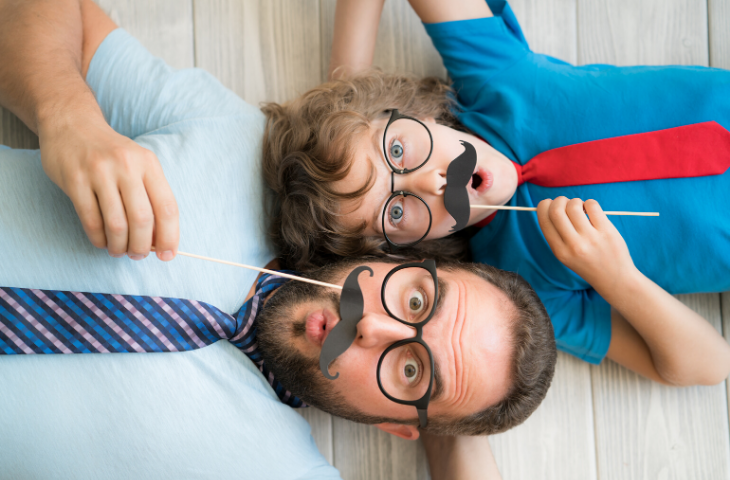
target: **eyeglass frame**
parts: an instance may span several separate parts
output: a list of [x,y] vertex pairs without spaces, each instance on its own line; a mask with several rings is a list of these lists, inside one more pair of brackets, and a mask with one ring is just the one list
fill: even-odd
[[[428,425],[427,411],[432,392],[435,372],[433,356],[430,348],[422,338],[424,326],[431,320],[435,313],[438,296],[438,280],[435,260],[427,259],[421,262],[412,262],[396,266],[385,276],[381,288],[381,301],[385,310],[390,317],[416,330],[416,336],[392,343],[382,354],[378,362],[376,374],[377,383],[382,393],[390,400],[399,404],[413,406],[417,409],[420,428],[424,428]],[[383,386],[380,377],[382,363],[389,352],[399,347],[411,343],[417,343],[424,347],[429,356],[430,366],[430,380],[428,388],[423,396],[417,400],[401,400],[389,395]],[[421,268],[429,272],[434,282],[434,296],[430,313],[426,319],[415,324],[400,319],[393,314],[388,307],[385,297],[385,292],[388,282],[392,275],[403,269],[412,267]]]
[[[419,169],[425,165],[431,157],[433,150],[433,138],[431,133],[427,126],[421,121],[416,118],[400,114],[398,109],[392,109],[390,118],[384,129],[383,140],[383,151],[385,160],[391,171],[391,195],[385,203],[382,215],[382,232],[390,250],[411,247],[421,242],[428,234],[432,225],[432,214],[430,208],[425,200],[414,193],[403,190],[394,191],[394,177],[395,173],[403,175],[410,173]],[[391,124],[400,119],[407,119],[415,121],[423,126],[426,130],[429,136],[430,142],[430,150],[428,155],[424,161],[419,165],[412,169],[405,168],[401,169],[393,165],[390,160],[386,144],[387,136],[387,131]],[[399,244],[391,241],[386,232],[385,221],[388,206],[392,200],[400,196],[407,197],[408,195],[415,197],[425,205],[429,215],[429,225],[424,235],[416,241],[405,244]]]

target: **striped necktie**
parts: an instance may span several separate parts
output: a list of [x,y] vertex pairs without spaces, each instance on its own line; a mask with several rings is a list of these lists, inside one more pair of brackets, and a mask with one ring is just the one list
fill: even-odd
[[258,279],[253,297],[244,304],[234,317],[206,303],[193,300],[158,297],[91,293],[0,287],[0,354],[63,354],[88,353],[179,352],[202,348],[224,338],[247,355],[257,365],[282,401],[294,407],[303,406],[303,402],[284,389],[265,366],[256,343],[256,318],[268,294],[287,281],[281,277],[265,274]]

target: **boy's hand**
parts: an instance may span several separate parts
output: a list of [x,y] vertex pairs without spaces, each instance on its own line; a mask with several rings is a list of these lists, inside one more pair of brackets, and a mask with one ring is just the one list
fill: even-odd
[[615,227],[608,219],[595,199],[584,202],[580,199],[569,200],[565,197],[559,197],[554,200],[546,199],[540,202],[537,208],[538,219],[544,235],[554,254],[559,260],[593,286],[599,293],[609,291],[627,275],[635,273],[634,265],[625,242]]
[[90,120],[89,116],[73,113],[38,126],[42,163],[46,174],[71,198],[87,236],[95,247],[108,249],[110,256],[119,257],[127,253],[131,259],[140,260],[149,254],[153,242],[159,259],[167,261],[172,260],[178,248],[179,236],[178,212],[176,201],[155,154],[114,131],[103,119]]

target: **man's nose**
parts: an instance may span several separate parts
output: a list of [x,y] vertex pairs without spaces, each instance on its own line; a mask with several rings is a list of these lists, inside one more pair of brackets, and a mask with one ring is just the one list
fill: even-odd
[[367,312],[357,324],[358,336],[356,340],[357,344],[362,348],[383,348],[397,341],[414,337],[416,333],[415,329],[399,322],[384,314],[379,313]]
[[414,193],[421,196],[428,195],[432,195],[436,196],[443,195],[446,185],[446,170],[441,171],[440,169],[431,167],[431,169],[428,164],[418,170],[404,175],[395,175],[394,187],[396,191],[403,190]]

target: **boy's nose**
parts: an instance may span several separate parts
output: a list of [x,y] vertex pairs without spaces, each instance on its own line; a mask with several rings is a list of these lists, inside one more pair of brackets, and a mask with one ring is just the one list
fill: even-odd
[[421,196],[428,195],[438,196],[443,195],[446,185],[446,171],[441,172],[438,168],[431,168],[427,165],[422,168],[413,172],[403,175],[395,175],[394,186],[396,191],[403,190],[414,193]]
[[416,333],[415,329],[397,321],[384,314],[379,313],[367,312],[357,325],[358,335],[356,341],[361,348],[384,348],[393,343],[401,340],[414,337]]

